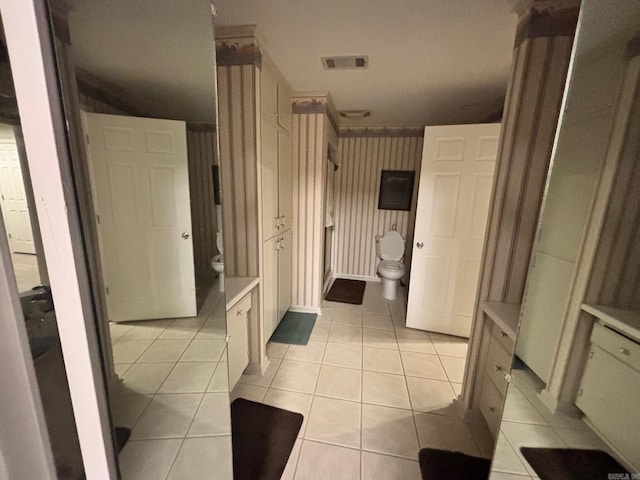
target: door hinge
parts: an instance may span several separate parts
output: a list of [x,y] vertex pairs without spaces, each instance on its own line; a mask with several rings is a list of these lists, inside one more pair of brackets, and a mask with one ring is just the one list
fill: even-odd
[[101,224],[101,219],[99,213],[97,216],[96,214],[97,223],[100,224]]
[[12,237],[12,234],[10,233],[7,234],[9,239],[13,238]]
[[90,145],[90,138],[88,132],[86,135],[85,133],[85,138],[87,146],[88,145]]
[[106,286],[106,292],[108,296],[110,294],[110,290],[108,286]]

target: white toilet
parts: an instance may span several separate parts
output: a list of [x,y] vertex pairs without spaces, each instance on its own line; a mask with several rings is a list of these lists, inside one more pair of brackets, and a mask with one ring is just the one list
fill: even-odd
[[224,293],[224,274],[223,251],[223,238],[222,231],[218,231],[216,234],[216,244],[217,248],[220,253],[212,258],[211,263],[213,270],[219,274],[219,291]]
[[405,273],[405,265],[401,262],[404,255],[405,241],[397,231],[391,230],[383,236],[376,236],[376,255],[382,260],[378,265],[377,270],[382,278],[382,285],[383,297],[388,300],[394,300],[396,297],[399,280],[403,278]]

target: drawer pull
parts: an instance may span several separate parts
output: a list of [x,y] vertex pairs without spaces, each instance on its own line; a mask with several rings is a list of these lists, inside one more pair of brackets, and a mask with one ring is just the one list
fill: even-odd
[[496,408],[492,406],[488,406],[487,408],[489,412],[494,413],[496,412]]
[[243,315],[243,311],[242,310],[238,310],[237,312],[237,316],[239,317]]
[[502,331],[500,331],[500,334],[502,338],[506,337],[508,336],[506,332]]
[[495,366],[495,371],[498,372],[503,372],[503,367],[501,365],[497,364]]
[[624,347],[620,347],[619,349],[619,353],[623,355],[630,355],[630,351],[626,348]]

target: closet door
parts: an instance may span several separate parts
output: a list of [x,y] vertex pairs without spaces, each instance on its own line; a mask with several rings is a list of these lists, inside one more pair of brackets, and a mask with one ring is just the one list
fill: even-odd
[[278,265],[278,323],[283,317],[291,306],[292,294],[292,250],[291,246],[292,240],[292,231],[288,230],[281,235],[280,238]]
[[277,126],[264,120],[262,122],[262,145],[261,158],[262,166],[261,171],[262,175],[262,197],[263,213],[262,217],[263,227],[263,238],[268,239],[278,234],[280,221],[278,209],[278,193],[279,189],[278,166],[278,130]]
[[292,147],[291,136],[281,128],[278,132],[278,205],[280,220],[281,231],[291,228],[292,224]]
[[291,132],[292,122],[292,106],[291,97],[288,91],[282,84],[278,84],[278,122],[282,128],[286,129],[289,132]]

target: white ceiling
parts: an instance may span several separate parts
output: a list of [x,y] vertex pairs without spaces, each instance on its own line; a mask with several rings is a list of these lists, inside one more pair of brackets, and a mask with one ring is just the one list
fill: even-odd
[[[215,25],[256,24],[262,43],[294,90],[330,90],[338,110],[371,109],[373,115],[365,120],[367,124],[418,124],[461,123],[479,120],[504,96],[509,73],[517,17],[512,11],[514,1],[503,0],[213,0],[218,13],[214,20]],[[320,57],[335,55],[369,55],[369,68],[365,70],[325,71],[321,63]],[[342,123],[359,123],[363,120],[348,121],[343,118]]]
[[[472,122],[481,119],[505,94],[515,33],[516,15],[511,13],[513,0],[214,0],[218,13],[214,20],[215,25],[257,24],[259,35],[266,49],[296,91],[330,90],[338,110],[371,109],[373,115],[366,119],[367,124],[404,125]],[[156,116],[189,120],[213,121],[213,45],[208,0],[71,0],[70,26],[73,58],[78,66],[123,89]],[[324,71],[320,59],[322,55],[369,55],[369,68],[362,71]]]

